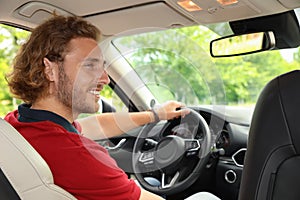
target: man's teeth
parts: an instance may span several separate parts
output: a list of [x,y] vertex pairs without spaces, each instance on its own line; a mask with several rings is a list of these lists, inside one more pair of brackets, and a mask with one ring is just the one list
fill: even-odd
[[99,91],[93,90],[92,90],[88,92],[90,92],[90,93],[95,95],[99,94]]

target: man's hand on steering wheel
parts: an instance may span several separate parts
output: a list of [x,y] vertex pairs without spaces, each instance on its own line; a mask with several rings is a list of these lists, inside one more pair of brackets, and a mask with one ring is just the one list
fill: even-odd
[[[181,117],[184,118],[185,116],[186,115],[190,113],[190,110],[186,108],[184,104],[180,102],[176,101],[168,101],[164,103],[159,105],[155,105],[152,110],[154,115],[154,121],[163,120],[170,120],[172,119]],[[155,116],[156,115],[158,116]]]

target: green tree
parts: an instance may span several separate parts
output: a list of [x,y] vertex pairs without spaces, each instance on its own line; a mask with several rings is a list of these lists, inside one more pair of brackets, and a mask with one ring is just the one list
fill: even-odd
[[299,50],[295,52],[293,56],[294,57],[294,61],[298,63],[299,65],[300,61],[300,48],[297,49]]
[[255,81],[259,76],[256,68],[252,66],[250,62],[246,62],[240,57],[234,57],[230,58],[223,58],[215,59],[215,63],[217,67],[221,74],[224,83],[227,103],[230,104],[245,103],[254,102],[253,98],[252,93],[257,94],[260,87],[260,85],[254,85]]
[[[189,27],[187,28],[163,31],[161,32],[150,33],[127,37],[122,38],[115,41],[116,45],[119,49],[126,57],[134,68],[148,85],[154,84],[167,87],[173,95],[175,99],[179,100],[191,105],[202,103],[211,103],[217,100],[219,102],[224,100],[222,84],[219,77],[207,52],[209,47],[206,44],[213,35],[207,35],[211,30],[198,27]],[[165,100],[169,98],[169,93],[161,99]],[[163,95],[160,92],[160,97]]]
[[20,47],[21,43],[25,41],[29,34],[29,32],[16,28],[5,25],[0,25],[0,34],[1,32],[0,39],[0,116],[4,116],[7,112],[12,110],[14,109],[13,102],[13,98],[11,95],[5,78],[6,74],[10,72],[13,59],[17,52]]
[[[183,101],[188,104],[203,103],[214,103],[213,99],[217,99],[216,103],[238,104],[236,103],[255,104],[258,95],[267,82],[276,76],[291,70],[299,68],[299,49],[295,56],[294,62],[287,62],[282,56],[279,51],[272,51],[261,53],[251,54],[247,56],[212,59],[208,56],[209,48],[209,42],[219,36],[211,30],[215,30],[219,33],[223,34],[231,32],[224,24],[219,25],[212,25],[207,28],[203,26],[196,26],[179,29],[163,31],[159,33],[148,33],[135,36],[126,37],[116,40],[117,46],[121,52],[126,54],[126,57],[145,82],[159,85],[163,85],[169,89],[177,100]],[[179,73],[185,80],[185,86],[178,78]],[[227,30],[221,33],[220,30]],[[162,96],[162,92],[158,95]],[[192,87],[185,87],[189,85]]]

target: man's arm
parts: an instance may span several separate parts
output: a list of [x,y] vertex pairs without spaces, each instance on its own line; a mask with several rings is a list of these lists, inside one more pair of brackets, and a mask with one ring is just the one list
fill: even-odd
[[[78,120],[82,128],[82,134],[89,138],[94,140],[97,139],[108,138],[117,136],[132,129],[155,121],[156,118],[154,113],[151,111],[144,111],[142,112],[126,113],[121,112],[117,113],[105,113],[93,116]],[[167,120],[182,116],[183,117],[189,113],[189,109],[184,109],[178,110],[176,109],[185,106],[181,103],[176,101],[169,101],[155,109],[155,113],[156,113],[159,120]]]

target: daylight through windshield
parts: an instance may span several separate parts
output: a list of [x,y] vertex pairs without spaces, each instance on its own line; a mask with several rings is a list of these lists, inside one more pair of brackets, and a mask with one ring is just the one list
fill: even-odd
[[[225,58],[211,58],[209,54],[209,42],[213,39],[219,38],[219,35],[210,29],[204,26],[195,26],[185,28],[146,33],[118,38],[113,41],[115,45],[135,70],[159,102],[163,102],[169,99],[181,101],[190,106],[202,104],[243,105],[250,106],[254,105],[260,92],[266,83],[278,75],[299,68],[300,56],[299,48],[279,51],[271,51],[244,56]],[[215,30],[226,30],[225,24],[220,24],[209,27]]]

